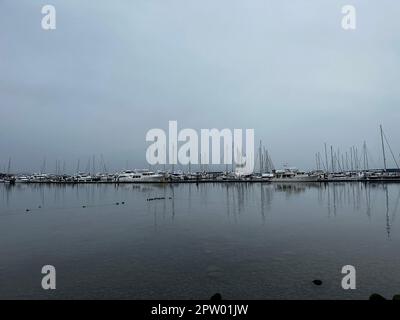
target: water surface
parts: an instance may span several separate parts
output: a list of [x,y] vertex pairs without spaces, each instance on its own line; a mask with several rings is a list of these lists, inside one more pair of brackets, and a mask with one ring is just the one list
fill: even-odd
[[[396,215],[400,209],[400,184],[366,184],[358,183],[316,184],[274,184],[221,183],[217,184],[137,185],[90,184],[86,185],[0,185],[0,298],[43,298],[84,299],[88,298],[137,299],[207,299],[218,291],[225,299],[367,299],[371,293],[377,292],[389,298],[400,291],[400,229]],[[47,292],[41,288],[41,267],[48,264],[54,265],[57,271],[57,290]],[[346,290],[341,289],[341,267],[349,264],[355,266],[357,271],[357,290]],[[312,284],[313,279],[322,279],[323,285],[319,287]],[[155,197],[166,198],[150,201],[146,200]]]

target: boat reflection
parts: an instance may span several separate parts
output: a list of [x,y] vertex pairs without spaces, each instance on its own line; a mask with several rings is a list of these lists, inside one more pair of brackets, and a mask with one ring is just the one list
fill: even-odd
[[360,213],[370,220],[376,217],[381,217],[384,212],[386,235],[390,239],[400,200],[400,185],[392,183],[376,183],[372,184],[357,182],[311,183],[276,183],[272,184],[258,183],[236,183],[169,184],[60,184],[56,185],[44,184],[0,184],[0,216],[11,214],[25,213],[25,208],[31,208],[30,212],[34,213],[39,209],[54,210],[80,208],[84,206],[106,207],[119,202],[124,203],[133,212],[139,212],[143,210],[147,214],[154,214],[154,226],[157,227],[158,219],[177,219],[189,214],[193,215],[204,211],[219,214],[223,213],[229,219],[237,223],[242,222],[250,216],[259,215],[263,224],[267,224],[269,215],[276,217],[278,210],[291,211],[296,210],[296,202],[300,200],[302,206],[310,206],[320,214],[325,214],[331,218]]

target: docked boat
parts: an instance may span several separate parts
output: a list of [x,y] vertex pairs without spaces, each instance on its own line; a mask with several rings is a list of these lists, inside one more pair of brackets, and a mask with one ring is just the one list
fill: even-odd
[[9,184],[11,185],[15,184],[16,180],[16,178],[14,177],[9,177],[5,179],[4,178],[4,182],[5,184]]
[[88,182],[92,182],[92,180],[93,180],[91,175],[86,173],[80,173],[73,177],[73,181],[75,182],[82,183]]
[[336,182],[345,182],[358,181],[362,181],[366,179],[366,177],[364,173],[362,172],[344,172],[342,173],[336,173],[328,174],[326,179],[329,181]]
[[308,173],[300,172],[296,169],[286,169],[284,170],[276,170],[274,174],[274,177],[270,179],[270,181],[275,182],[318,182],[322,181],[322,179],[321,175],[312,173]]
[[25,175],[16,177],[15,182],[18,183],[25,183],[29,182],[29,177],[27,176],[23,176]]
[[261,175],[261,179],[264,180],[269,181],[273,179],[274,178],[274,174],[272,173],[262,173]]
[[156,173],[151,171],[140,170],[136,170],[132,171],[130,170],[126,170],[116,176],[115,181],[118,182],[122,183],[143,182],[160,182],[164,181],[164,176],[161,174]]
[[399,182],[400,180],[400,174],[396,172],[374,172],[366,177],[367,181],[373,182],[377,182],[384,181],[386,182],[390,181],[395,182]]
[[27,182],[34,183],[38,183],[49,182],[50,178],[49,175],[41,173],[42,174],[34,174],[29,177],[29,181]]
[[110,182],[114,181],[115,178],[113,174],[109,174],[105,173],[103,174],[99,174],[95,177],[99,180],[97,181],[104,182]]

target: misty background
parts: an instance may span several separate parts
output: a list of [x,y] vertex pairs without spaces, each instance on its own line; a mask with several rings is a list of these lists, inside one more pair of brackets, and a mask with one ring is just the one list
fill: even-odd
[[[260,138],[269,151],[276,168],[286,164],[304,169],[315,168],[315,152],[323,152],[324,142],[344,152],[354,145],[361,149],[365,139],[371,155],[370,166],[382,166],[379,130],[381,122],[395,154],[399,158],[400,116],[399,102],[400,64],[400,3],[390,0],[361,1],[279,0],[202,0],[115,0],[52,0],[46,1],[24,0],[0,0],[0,171],[7,167],[9,156],[12,160],[12,171],[40,171],[45,158],[48,172],[54,172],[56,161],[65,161],[67,172],[75,172],[79,158],[81,171],[95,154],[97,161],[102,154],[110,170],[147,167],[145,156],[147,130],[154,128],[168,129],[168,120],[177,120],[180,128],[231,128],[255,128],[256,149]],[[55,5],[57,12],[57,30],[44,32],[41,27],[41,7],[47,4]],[[357,8],[357,30],[346,31],[341,28],[341,7],[349,3]],[[394,167],[394,162],[388,154],[389,167]]]

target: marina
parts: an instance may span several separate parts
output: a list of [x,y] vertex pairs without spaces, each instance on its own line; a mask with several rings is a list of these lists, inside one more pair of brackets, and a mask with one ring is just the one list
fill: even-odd
[[[343,307],[319,310],[312,304],[341,303],[331,300],[400,300],[400,151],[399,100],[400,64],[399,1],[376,3],[306,0],[294,1],[55,1],[49,4],[33,1],[0,0],[1,47],[0,90],[2,124],[0,132],[0,300],[56,301],[54,312],[39,302],[37,315],[54,317],[66,310],[72,317],[81,312],[73,307],[60,309],[57,300],[75,305],[75,300],[99,300],[88,312],[115,317],[118,311],[142,319],[251,319],[278,313],[305,308],[305,314],[345,313]],[[126,300],[121,309],[106,301]],[[31,306],[25,310],[32,316],[35,311]]]
[[79,173],[75,175],[38,174],[26,175],[11,175],[3,174],[0,183],[11,184],[19,183],[60,184],[78,184],[99,183],[103,184],[144,183],[232,183],[240,182],[255,183],[291,183],[295,182],[302,183],[356,182],[364,182],[368,183],[381,182],[400,182],[400,172],[396,170],[387,171],[379,170],[375,170],[352,172],[327,173],[322,171],[302,172],[294,168],[289,168],[282,170],[275,170],[268,174],[262,174],[238,175],[234,172],[169,172],[159,171],[155,172],[143,169],[141,170],[125,170],[121,172],[111,174],[107,173],[89,174],[91,173]]
[[[99,183],[117,184],[122,183],[216,183],[220,182],[229,183],[243,182],[258,183],[297,183],[364,182],[368,183],[381,182],[400,182],[400,157],[398,161],[380,124],[379,129],[383,163],[383,168],[370,168],[371,155],[364,140],[361,153],[354,145],[348,151],[342,152],[330,145],[330,153],[325,142],[323,158],[320,151],[315,154],[315,169],[308,171],[302,171],[295,167],[291,167],[285,164],[282,169],[276,169],[272,161],[269,151],[260,143],[256,161],[258,165],[258,172],[248,172],[243,170],[244,164],[231,164],[230,171],[227,164],[224,170],[209,170],[207,165],[199,165],[199,170],[193,171],[190,162],[186,170],[175,170],[174,164],[167,171],[164,164],[164,170],[136,169],[127,169],[112,173],[108,172],[103,156],[101,156],[98,166],[102,170],[96,171],[95,156],[89,158],[85,173],[79,170],[79,159],[77,166],[76,174],[65,174],[65,161],[62,167],[57,159],[55,173],[45,173],[46,161],[44,161],[40,173],[26,174],[11,174],[11,157],[8,161],[7,173],[0,173],[0,183],[12,184],[19,183],[43,183],[66,184]],[[395,168],[388,168],[387,150],[389,149]]]

